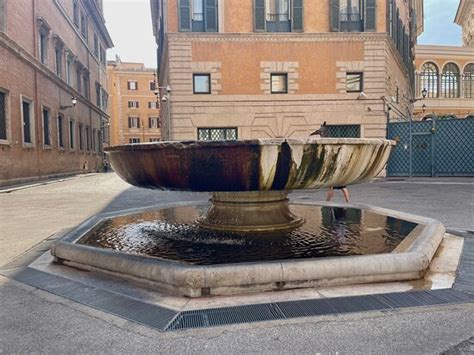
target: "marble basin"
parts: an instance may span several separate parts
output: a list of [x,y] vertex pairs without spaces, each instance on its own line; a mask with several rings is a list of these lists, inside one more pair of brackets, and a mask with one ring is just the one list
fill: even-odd
[[110,147],[106,149],[111,165],[120,177],[129,183],[139,187],[170,190],[221,192],[311,189],[359,183],[375,177],[383,168],[387,162],[391,149],[396,142],[380,139],[322,138],[307,138],[305,139],[280,139],[206,142],[200,141],[174,142],[163,142]]

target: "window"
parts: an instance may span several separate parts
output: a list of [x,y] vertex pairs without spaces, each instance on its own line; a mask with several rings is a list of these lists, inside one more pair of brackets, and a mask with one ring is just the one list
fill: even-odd
[[101,46],[103,45],[99,45],[99,52],[100,58],[100,62],[104,67],[106,64],[106,52],[104,48]]
[[150,91],[155,91],[157,89],[155,81],[150,81],[149,84]]
[[72,70],[73,65],[73,61],[74,61],[71,55],[68,55],[66,66],[66,80],[69,85],[72,86],[73,81],[72,79],[73,73],[72,75],[73,68]]
[[46,32],[44,30],[40,29],[39,34],[39,55],[41,63],[47,65],[47,52],[48,40],[48,36]]
[[0,0],[0,32],[4,32],[6,29],[6,22],[5,9],[6,7],[5,0]]
[[160,140],[160,138],[151,138],[150,137],[149,142],[159,142]]
[[81,34],[84,39],[87,39],[87,18],[85,14],[83,13],[81,13]]
[[161,127],[161,122],[160,117],[149,117],[149,128],[152,129],[156,129]]
[[331,25],[332,31],[352,32],[371,31],[375,31],[376,27],[376,0],[331,0]]
[[74,1],[73,4],[73,20],[74,24],[78,29],[79,27],[79,9],[77,1]]
[[76,88],[79,93],[81,93],[82,89],[82,71],[80,66],[78,65],[76,68]]
[[138,82],[136,81],[128,81],[128,86],[127,84],[128,90],[138,90]]
[[58,115],[57,119],[57,123],[58,141],[58,147],[61,149],[65,148],[64,147],[64,118],[62,115]]
[[158,105],[156,101],[150,101],[152,102],[148,102],[148,108],[151,109],[157,109],[158,107]]
[[254,0],[254,23],[255,31],[278,32],[282,32],[303,31],[303,0]]
[[94,33],[94,38],[93,42],[94,50],[94,55],[97,57],[99,57],[99,44],[98,37],[96,33]]
[[83,75],[83,87],[84,95],[88,100],[90,96],[90,84],[89,73],[84,72]]
[[286,73],[272,73],[271,76],[271,94],[287,93],[288,91],[287,82],[288,82]]
[[96,152],[96,129],[93,128],[92,131],[92,135],[91,139],[92,145],[92,151],[95,152]]
[[73,150],[75,147],[75,123],[73,119],[69,119],[69,145],[71,150]]
[[7,93],[2,91],[0,91],[0,141],[3,140],[8,140],[7,117]]
[[179,25],[180,31],[207,32],[217,32],[218,28],[218,21],[217,0],[179,0]]
[[62,75],[62,67],[63,59],[62,61],[63,55],[63,49],[61,45],[59,44],[58,43],[55,47],[55,61],[56,75],[59,77],[63,76]]
[[209,94],[211,93],[210,74],[193,74],[193,93],[196,94]]
[[134,128],[140,128],[140,121],[139,117],[128,117],[128,127],[133,129]]
[[443,97],[448,98],[455,98],[459,97],[459,84],[460,74],[459,69],[457,65],[453,63],[449,63],[444,66],[443,71],[441,77],[441,93]]
[[128,101],[128,107],[131,108],[139,108],[139,102],[137,101]]
[[420,94],[425,88],[427,91],[427,98],[433,98],[438,97],[438,82],[439,74],[437,66],[434,63],[430,62],[429,63],[425,63],[422,67],[420,75],[420,90],[419,88]]
[[43,145],[48,147],[51,146],[50,118],[50,113],[49,109],[43,107],[42,112],[43,133]]
[[237,128],[198,128],[198,140],[208,141],[231,140],[237,140]]
[[33,124],[34,126],[33,113],[33,105],[32,101],[26,99],[22,99],[22,112],[23,134],[23,142],[27,145],[34,145],[34,139],[33,141],[34,133],[34,129]]
[[467,98],[474,98],[474,64],[471,63],[466,66],[463,72],[463,89],[464,97]]
[[78,129],[79,145],[79,150],[83,150],[84,146],[83,145],[83,125],[79,123],[78,125]]
[[347,73],[346,76],[346,91],[349,92],[362,92],[363,90],[363,73]]
[[140,139],[138,138],[130,138],[129,140],[129,144],[138,144],[140,143]]
[[85,131],[86,149],[88,152],[91,148],[90,141],[90,127],[86,125],[85,127]]

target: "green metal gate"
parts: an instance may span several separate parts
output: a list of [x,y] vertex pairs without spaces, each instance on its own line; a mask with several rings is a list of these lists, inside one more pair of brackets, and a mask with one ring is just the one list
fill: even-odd
[[434,119],[429,121],[403,122],[390,123],[388,129],[388,138],[397,141],[397,146],[394,148],[388,164],[387,172],[388,176],[474,176],[474,117],[465,119],[446,119],[440,120]]

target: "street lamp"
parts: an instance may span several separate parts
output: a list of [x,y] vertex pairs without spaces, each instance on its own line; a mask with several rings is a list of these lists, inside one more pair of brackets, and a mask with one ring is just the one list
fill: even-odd
[[77,99],[76,97],[72,97],[71,100],[72,105],[62,105],[60,106],[60,110],[63,110],[69,108],[75,107],[76,103],[77,103]]

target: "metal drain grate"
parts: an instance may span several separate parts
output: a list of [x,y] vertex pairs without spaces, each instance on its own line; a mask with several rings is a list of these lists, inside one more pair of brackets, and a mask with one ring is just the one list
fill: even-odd
[[466,292],[474,295],[474,238],[470,237],[471,238],[465,238],[464,241],[463,249],[458,269],[458,274],[453,288],[457,290]]
[[147,303],[107,291],[84,285],[80,283],[61,277],[53,275],[31,268],[26,268],[19,271],[9,273],[9,277],[18,281],[54,294],[117,316],[124,318],[128,320],[162,330],[169,324],[178,312],[169,309]]
[[235,324],[313,316],[371,311],[378,311],[412,307],[429,306],[444,304],[474,302],[474,296],[450,289],[443,290],[423,291],[362,296],[344,297],[298,301],[293,301],[253,305],[199,310],[182,312],[166,327],[166,331],[189,329]]

